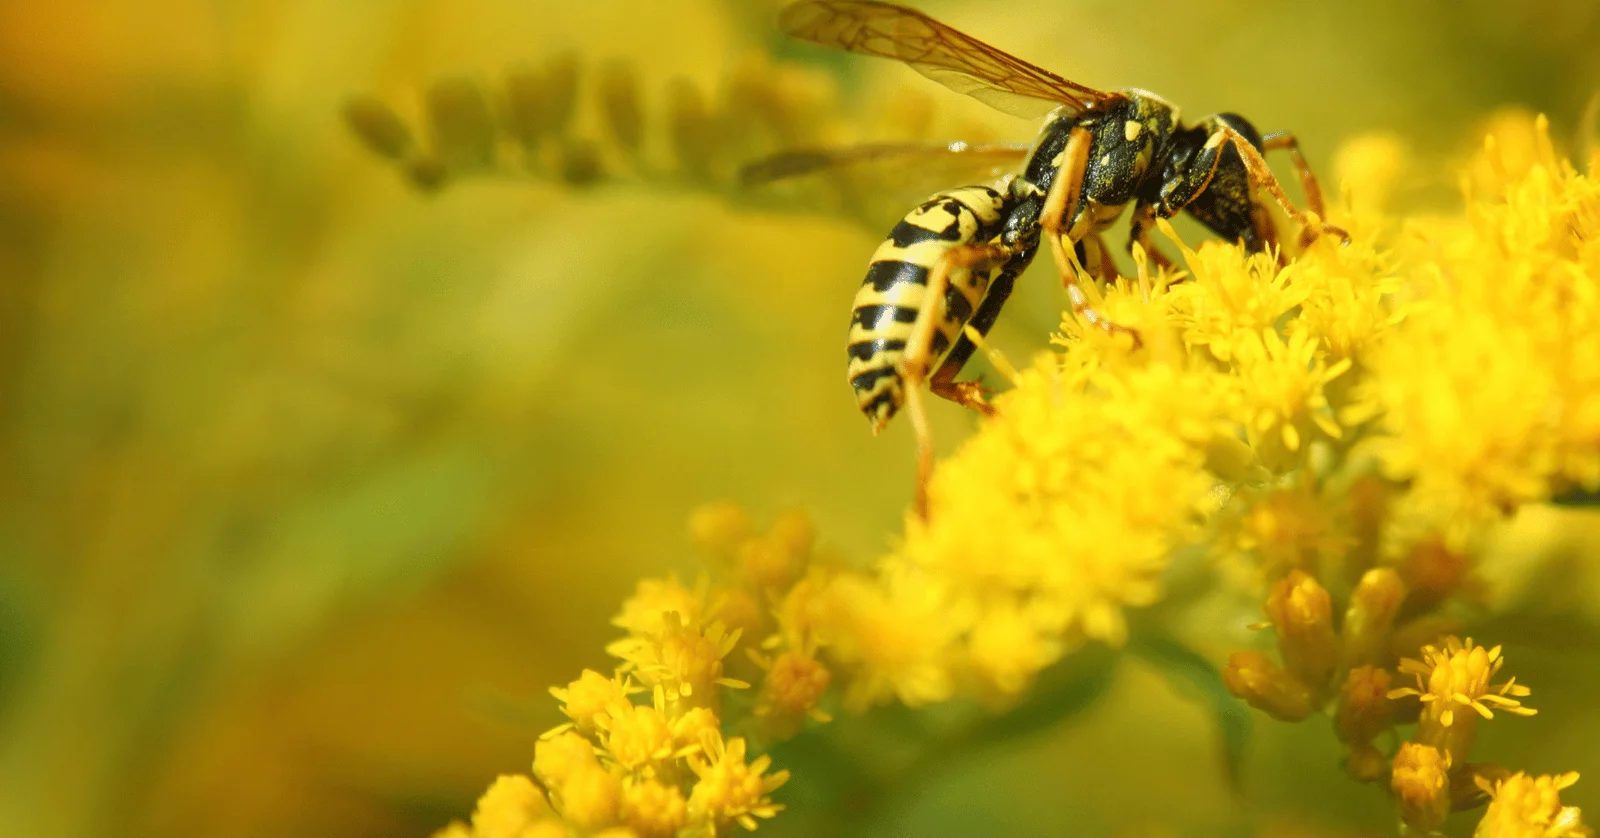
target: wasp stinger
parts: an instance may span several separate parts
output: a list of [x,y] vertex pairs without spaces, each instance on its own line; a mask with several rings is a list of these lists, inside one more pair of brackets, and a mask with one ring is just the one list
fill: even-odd
[[[875,252],[856,299],[850,325],[848,378],[861,408],[879,431],[902,405],[909,405],[918,441],[917,511],[925,517],[934,452],[921,400],[921,387],[983,413],[993,412],[976,382],[954,380],[975,348],[963,327],[987,334],[1019,275],[1033,259],[1042,239],[1048,244],[1076,313],[1104,330],[1130,332],[1091,309],[1066,248],[1084,262],[1085,243],[1096,245],[1102,279],[1111,268],[1099,235],[1133,204],[1129,246],[1138,241],[1160,265],[1168,262],[1148,239],[1155,220],[1187,212],[1218,235],[1258,252],[1277,243],[1274,228],[1258,192],[1264,192],[1301,225],[1304,244],[1327,232],[1348,239],[1343,230],[1324,223],[1321,192],[1291,133],[1261,135],[1244,117],[1225,113],[1206,117],[1190,128],[1179,121],[1177,108],[1147,90],[1100,91],[1076,84],[970,37],[910,8],[868,0],[804,0],[782,10],[779,26],[793,37],[852,52],[896,59],[934,80],[1016,116],[1048,116],[1032,147],[989,147],[983,156],[963,145],[789,153],[748,167],[747,181],[769,180],[871,156],[967,154],[990,163],[1009,154],[1017,171],[988,185],[963,186],[933,195],[904,218]],[[1261,155],[1272,149],[1290,151],[1310,212],[1294,207]]]

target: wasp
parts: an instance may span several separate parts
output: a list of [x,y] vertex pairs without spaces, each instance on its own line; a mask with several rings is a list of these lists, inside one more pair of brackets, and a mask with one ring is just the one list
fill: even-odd
[[[1008,158],[1015,170],[986,185],[966,186],[934,194],[903,218],[874,253],[853,305],[848,342],[848,380],[876,434],[903,405],[911,412],[918,445],[917,511],[925,518],[934,451],[921,399],[921,387],[984,414],[993,413],[979,382],[955,380],[976,347],[964,328],[987,335],[1019,276],[1044,244],[1049,247],[1076,315],[1109,332],[1136,333],[1104,318],[1089,305],[1075,266],[1088,263],[1088,244],[1099,254],[1096,274],[1106,280],[1115,270],[1100,235],[1132,204],[1128,249],[1138,243],[1158,266],[1172,264],[1149,239],[1155,220],[1186,212],[1219,236],[1259,252],[1277,245],[1263,192],[1302,226],[1302,246],[1324,234],[1349,235],[1324,221],[1323,195],[1292,133],[1263,134],[1238,114],[1220,113],[1185,126],[1175,105],[1144,89],[1102,91],[1071,82],[908,8],[870,0],[803,0],[782,10],[778,25],[790,36],[845,51],[900,60],[925,76],[1013,115],[1046,119],[1032,146],[879,146],[782,154],[746,168],[747,183],[897,155],[925,158],[965,155],[987,163]],[[1303,187],[1308,211],[1293,205],[1262,156],[1266,151],[1287,150]]]

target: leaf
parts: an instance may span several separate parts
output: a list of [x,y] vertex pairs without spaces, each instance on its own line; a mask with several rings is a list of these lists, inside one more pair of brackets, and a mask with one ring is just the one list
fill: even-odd
[[1004,713],[977,723],[961,737],[973,747],[988,747],[1039,732],[1062,722],[1090,708],[1112,683],[1120,655],[1117,651],[1098,645],[1083,648],[1044,672],[1028,691],[1021,702]]
[[1252,730],[1252,719],[1248,705],[1228,692],[1218,668],[1208,659],[1166,634],[1136,633],[1130,640],[1127,651],[1152,665],[1156,672],[1169,681],[1177,692],[1209,709],[1217,725],[1221,740],[1223,764],[1230,785],[1236,793],[1242,791],[1242,768],[1244,755]]

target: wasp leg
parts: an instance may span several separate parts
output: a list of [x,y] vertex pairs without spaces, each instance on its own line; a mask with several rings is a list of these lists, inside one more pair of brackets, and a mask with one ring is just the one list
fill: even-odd
[[1310,168],[1300,149],[1296,138],[1292,133],[1285,131],[1272,133],[1263,137],[1262,153],[1280,149],[1288,150],[1305,195],[1308,208],[1322,218],[1325,214],[1323,193],[1316,177]]
[[1039,222],[1049,240],[1052,254],[1075,313],[1109,333],[1121,332],[1130,335],[1136,346],[1141,342],[1136,331],[1109,321],[1091,307],[1078,279],[1079,272],[1067,252],[1062,240],[1066,233],[1064,223],[1069,213],[1082,199],[1083,179],[1091,150],[1092,135],[1085,127],[1073,128],[1062,153],[1060,167],[1047,195]]
[[1174,268],[1174,262],[1162,252],[1152,239],[1150,231],[1158,217],[1156,205],[1138,202],[1132,213],[1129,234],[1128,248],[1131,253],[1135,243],[1141,245],[1150,260],[1158,269],[1170,270]]
[[1120,276],[1110,252],[1106,247],[1103,237],[1097,233],[1085,237],[1079,243],[1085,246],[1082,260],[1086,267],[1092,261],[1095,267],[1089,271],[1093,277],[1105,283],[1113,283]]
[[994,416],[995,410],[987,400],[988,392],[978,380],[955,381],[955,377],[959,374],[960,365],[942,365],[928,381],[929,389],[933,394],[954,402],[986,416]]
[[[956,402],[985,415],[993,415],[994,410],[987,400],[989,391],[976,381],[958,382],[954,381],[977,347],[964,330],[929,381],[930,390],[939,396]],[[1031,260],[1031,252],[1013,254],[1005,269],[992,281],[983,299],[966,324],[981,336],[986,336],[1014,288],[1016,278]]]
[[[1347,244],[1350,240],[1349,234],[1341,228],[1327,223],[1318,215],[1314,224],[1306,212],[1293,205],[1258,150],[1242,135],[1230,128],[1222,125],[1207,143],[1207,147],[1219,148],[1222,142],[1232,142],[1246,166],[1250,181],[1254,186],[1266,190],[1291,218],[1302,226],[1300,244],[1305,247],[1322,234],[1331,233],[1338,236]],[[1213,171],[1221,155],[1215,155],[1212,165]]]
[[[949,287],[949,274],[953,270],[1006,259],[1012,251],[995,245],[967,245],[953,248],[941,256],[930,273],[923,304],[912,327],[900,365],[900,373],[904,384],[907,406],[917,440],[918,456],[917,482],[914,502],[917,513],[924,521],[929,517],[927,489],[933,471],[934,455],[931,432],[922,398],[922,389],[933,353],[931,347],[934,327],[946,317],[946,294]],[[943,381],[935,393],[986,413],[993,412],[981,398],[981,391],[952,385],[946,392]],[[971,405],[974,395],[982,407]],[[959,366],[945,380],[952,379]]]

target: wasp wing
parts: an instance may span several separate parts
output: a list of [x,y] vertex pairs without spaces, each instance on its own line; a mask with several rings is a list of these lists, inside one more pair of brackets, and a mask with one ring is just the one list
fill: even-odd
[[781,30],[793,37],[856,53],[900,60],[930,79],[1005,112],[1024,117],[1038,117],[1056,107],[1065,106],[1079,112],[1119,96],[1079,85],[973,38],[913,9],[869,0],[803,0],[784,9],[778,18]]
[[759,205],[815,211],[852,218],[876,231],[887,228],[931,194],[960,186],[989,183],[1016,171],[1030,149],[1025,145],[994,145],[887,143],[832,149],[790,151],[744,165],[737,177],[747,196]]

